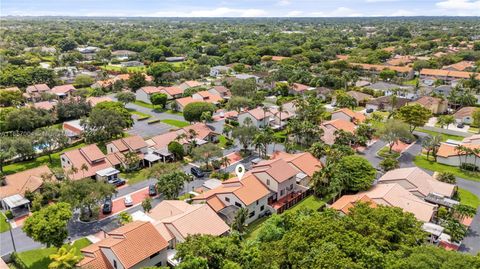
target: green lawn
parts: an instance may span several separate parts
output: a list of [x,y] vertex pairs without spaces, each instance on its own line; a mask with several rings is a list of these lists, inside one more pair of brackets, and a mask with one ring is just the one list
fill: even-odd
[[316,211],[326,204],[326,203],[319,198],[314,195],[310,195],[310,196],[306,198],[296,205],[288,210],[288,211],[295,212],[302,209],[310,209]]
[[127,183],[130,185],[143,181],[148,179],[147,173],[148,169],[143,169],[141,170],[132,172],[124,173],[120,173],[119,177],[127,180]]
[[125,68],[126,68],[128,72],[136,72],[145,71],[146,69],[146,67],[145,66],[141,66],[125,67],[110,65],[105,65],[107,66],[103,66],[100,68],[109,71],[120,71]]
[[133,103],[135,104],[146,108],[153,109],[154,109],[154,105],[146,103],[142,101],[137,100]]
[[475,173],[464,171],[457,167],[440,164],[433,161],[427,160],[425,155],[420,155],[422,156],[415,156],[414,161],[415,165],[419,167],[433,171],[440,172],[450,172],[454,174],[456,176],[466,179],[480,182],[480,173]]
[[140,117],[137,119],[146,119],[151,117],[151,115],[149,114],[138,111],[137,111],[134,109],[128,108],[130,109],[126,109],[132,114],[134,114]]
[[[43,269],[48,268],[48,266],[51,261],[49,255],[56,253],[57,248],[52,247],[46,248],[36,249],[19,253],[17,255],[19,260],[25,265],[26,269]],[[80,256],[80,249],[81,249],[91,244],[91,242],[86,238],[81,238],[73,243],[73,245],[76,249],[76,253]]]
[[480,133],[479,130],[479,128],[474,127],[470,127],[468,131],[469,133],[478,134]]
[[480,206],[480,198],[475,195],[467,190],[460,188],[458,188],[458,193],[460,200],[461,204],[467,205],[476,208],[479,206]]
[[405,81],[404,80],[403,85],[407,85],[414,86],[416,85],[418,79],[416,78],[411,80]]
[[417,128],[416,131],[422,132],[428,134],[432,136],[440,135],[442,137],[442,141],[445,141],[449,139],[454,140],[460,141],[464,139],[464,137],[460,136],[445,134],[432,131],[423,129],[421,128]]
[[10,225],[6,220],[6,216],[2,213],[0,213],[0,233],[2,233],[8,231],[10,229]]
[[165,110],[165,113],[177,115],[179,115],[183,116],[183,113],[178,111],[170,110]]
[[67,148],[59,152],[52,154],[52,164],[49,163],[49,157],[45,155],[38,157],[35,159],[22,162],[14,163],[4,166],[4,174],[11,174],[19,172],[46,164],[51,168],[61,168],[60,156],[62,153],[67,151],[85,146],[86,144],[82,143],[77,145]]
[[172,119],[163,119],[165,120],[161,120],[161,122],[177,127],[182,128],[187,126],[191,124],[190,123],[183,121]]
[[218,146],[222,148],[226,148],[227,147],[226,144],[228,140],[225,136],[221,135],[219,137],[219,141]]
[[264,217],[260,219],[258,219],[254,221],[248,225],[245,237],[246,239],[255,240],[258,235],[264,222],[270,218],[271,217]]
[[396,158],[400,157],[400,153],[396,152],[397,151],[392,150],[392,152],[389,152],[389,147],[387,146],[385,146],[377,152],[378,156],[385,158],[391,157]]

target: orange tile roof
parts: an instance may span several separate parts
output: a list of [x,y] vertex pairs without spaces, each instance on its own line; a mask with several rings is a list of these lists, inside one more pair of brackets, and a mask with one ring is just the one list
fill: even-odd
[[351,63],[351,65],[360,67],[365,70],[372,70],[381,71],[387,69],[395,71],[401,73],[409,73],[414,70],[411,67],[395,66],[378,65],[374,64],[367,64],[355,63]]
[[373,98],[373,96],[371,95],[356,91],[349,91],[345,93],[352,97],[356,99],[358,103],[359,102],[362,102],[369,99]]
[[312,177],[315,172],[320,170],[324,165],[310,153],[306,152],[294,154],[290,154],[285,152],[277,151],[272,154],[271,158],[274,160],[277,159],[284,159],[288,163],[304,173],[310,177]]
[[184,107],[191,103],[198,102],[204,102],[202,101],[196,100],[189,96],[190,97],[185,97],[174,100],[182,107]]
[[51,89],[51,92],[54,93],[62,93],[64,94],[70,91],[75,91],[76,89],[73,85],[69,84],[66,85],[56,86]]
[[154,93],[158,93],[161,92],[162,88],[153,86],[145,86],[143,87],[142,87],[138,90],[141,90],[148,94],[149,95]]
[[160,88],[161,91],[166,93],[171,96],[179,95],[183,94],[184,90],[180,88],[175,86],[170,86],[172,87],[164,87]]
[[458,71],[463,71],[469,68],[472,68],[475,64],[474,62],[470,61],[462,61],[460,62],[446,66],[443,67],[443,69],[445,69],[449,68],[454,69]]
[[[464,152],[460,152],[456,149],[456,145],[454,145],[446,143],[441,143],[441,144],[438,150],[437,155],[438,156],[446,158],[454,156],[462,155],[466,155],[465,154]],[[476,148],[480,148],[480,143],[479,145],[467,144],[463,144],[465,147],[474,149]],[[480,154],[476,156],[479,156],[480,158]]]
[[303,92],[309,90],[311,87],[310,86],[298,83],[293,83],[292,86],[292,90],[294,90],[296,92]]
[[[153,147],[158,150],[162,149],[167,147],[170,142],[175,141],[177,137],[186,132],[182,129],[175,131],[171,131],[167,133],[155,136],[150,139],[153,143]],[[180,141],[177,141],[182,144],[184,144],[188,142],[184,139]]]
[[24,195],[27,190],[33,192],[40,188],[43,184],[43,180],[42,176],[47,176],[53,180],[55,179],[50,169],[46,165],[42,165],[42,166],[30,169],[24,171],[9,175],[5,176],[5,185],[0,187],[0,199],[17,194]]
[[366,116],[363,114],[359,112],[355,112],[347,108],[342,108],[332,113],[332,114],[339,113],[343,113],[350,117],[354,122],[358,122],[361,123],[365,121],[366,120]]
[[33,103],[33,107],[38,109],[51,110],[54,108],[54,103],[53,103],[49,101],[41,101],[43,102],[39,102]]
[[[203,101],[211,103],[217,103],[223,100],[223,98],[217,95],[211,93],[207,91],[200,91],[196,93],[202,97]],[[196,100],[195,97],[194,99]]]
[[[65,156],[70,161],[70,165],[64,168],[65,171],[70,171],[71,167],[75,167],[78,171],[72,175],[68,175],[71,179],[76,180],[88,177],[94,176],[96,172],[113,166],[100,149],[94,144],[92,144],[81,148],[68,151],[62,154],[61,157]],[[81,168],[84,163],[87,167],[87,170],[82,170]]]
[[197,123],[181,128],[188,134],[190,130],[194,130],[197,134],[197,138],[200,139],[205,139],[208,135],[212,134],[216,134],[216,132],[211,129],[206,124],[202,123]]
[[377,204],[371,199],[366,195],[362,195],[357,194],[353,195],[344,195],[341,197],[331,205],[331,208],[335,209],[335,210],[343,212],[344,214],[348,214],[351,208],[355,206],[355,204],[359,202],[368,203],[370,207],[375,208],[377,207]]
[[[136,221],[119,228],[108,233],[109,237],[100,241],[81,250],[83,253],[87,253],[88,256],[94,253],[94,258],[92,257],[87,257],[86,263],[83,259],[78,265],[82,268],[90,268],[87,266],[92,264],[92,259],[104,259],[101,249],[106,248],[110,249],[118,259],[125,269],[132,268],[136,265],[154,254],[166,249],[168,247],[168,243],[160,234],[150,222]],[[106,266],[102,261],[96,261],[95,265]],[[99,267],[99,269],[112,268],[110,267]]]
[[291,166],[283,159],[273,159],[275,160],[262,161],[252,167],[252,172],[253,174],[265,172],[269,175],[276,181],[280,183],[284,182],[289,179],[296,176],[299,172]]
[[461,119],[465,117],[470,116],[470,118],[473,114],[478,108],[476,107],[464,107],[460,109],[454,114],[455,118],[460,119]]
[[101,96],[103,97],[89,97],[85,100],[93,107],[95,106],[99,103],[104,102],[109,102],[113,101],[113,99],[109,97],[105,96]]
[[45,84],[36,84],[27,87],[26,90],[27,93],[34,93],[38,92],[38,93],[50,91],[50,88]]
[[264,112],[264,111],[261,107],[257,107],[257,108],[249,110],[242,113],[248,113],[254,117],[255,119],[260,120],[265,119],[263,118],[271,116],[271,111]]
[[[445,78],[449,77],[461,79],[468,79],[474,73],[470,72],[458,71],[454,71],[438,69],[427,69],[425,68],[420,71],[420,75],[438,77],[445,77]],[[477,79],[480,79],[480,74],[477,74]]]
[[329,125],[333,127],[337,130],[343,130],[347,132],[349,132],[353,134],[356,128],[356,125],[353,123],[352,122],[341,119],[337,119],[333,120],[327,121],[321,124],[325,126]]
[[190,88],[195,87],[201,86],[204,84],[197,81],[186,81],[182,83],[186,84],[188,87],[192,87]]
[[139,150],[148,146],[141,136],[137,135],[127,137],[118,139],[110,142],[111,143],[121,152],[127,151],[127,150],[131,151],[135,151]]
[[428,96],[424,96],[420,98],[413,102],[413,104],[419,104],[425,107],[429,108],[433,106],[437,106],[442,103],[447,101],[440,98]]

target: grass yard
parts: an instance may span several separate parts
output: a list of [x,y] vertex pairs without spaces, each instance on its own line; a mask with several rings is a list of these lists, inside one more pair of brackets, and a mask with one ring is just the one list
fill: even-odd
[[147,103],[142,101],[137,100],[133,102],[135,103],[133,104],[137,104],[136,105],[151,109],[154,109],[154,105],[150,104]]
[[60,156],[63,152],[82,147],[86,145],[85,142],[77,145],[67,148],[59,152],[52,154],[52,164],[49,163],[49,157],[46,155],[38,157],[35,159],[22,162],[14,163],[4,166],[4,174],[11,174],[19,172],[46,164],[51,168],[61,168]]
[[140,117],[137,119],[146,119],[151,117],[151,115],[149,114],[138,111],[137,111],[134,109],[128,108],[127,110],[132,114],[134,114]]
[[138,72],[145,71],[147,67],[143,66],[142,66],[124,67],[111,65],[105,65],[107,66],[103,66],[100,68],[109,71],[122,71],[120,70],[127,68],[125,69],[129,72]]
[[389,152],[389,150],[388,146],[385,146],[377,152],[378,156],[382,157],[383,158],[393,157],[394,158],[398,158],[400,157],[400,153],[396,152],[397,151],[392,150],[392,152]]
[[132,172],[124,173],[120,173],[119,177],[127,180],[127,183],[130,185],[143,181],[147,180],[148,178],[147,174],[148,170],[149,169],[140,169],[142,170]]
[[454,174],[455,176],[466,179],[480,182],[480,173],[475,173],[464,171],[457,167],[440,164],[433,161],[427,160],[425,155],[421,155],[419,156],[415,156],[414,158],[414,162],[416,166],[433,171],[440,172],[450,172]]
[[442,137],[442,141],[445,141],[449,139],[454,140],[460,141],[464,139],[464,137],[460,136],[445,134],[432,131],[423,129],[421,128],[417,128],[416,131],[422,132],[428,134],[432,136],[440,135]]
[[310,209],[316,211],[326,204],[325,203],[325,202],[319,198],[314,195],[310,195],[310,196],[306,198],[296,205],[289,209],[287,210],[293,212],[294,212],[298,211],[302,209]]
[[11,229],[10,225],[6,220],[6,216],[2,213],[0,213],[0,233],[6,232],[7,231]]
[[222,148],[227,148],[227,145],[226,144],[228,140],[224,135],[220,135],[219,137],[219,141],[218,146]]
[[270,218],[271,217],[263,217],[263,218],[255,220],[255,221],[248,225],[246,233],[245,238],[249,240],[253,240],[257,238],[258,234],[259,233],[264,222]]
[[461,204],[467,205],[476,208],[479,206],[480,206],[480,198],[475,195],[467,190],[460,188],[458,188],[458,195],[460,199]]
[[[24,264],[26,269],[43,269],[48,268],[48,266],[51,261],[49,255],[56,253],[57,248],[52,247],[50,248],[44,248],[27,251],[19,253],[17,255],[20,262]],[[73,243],[73,245],[76,249],[76,253],[80,256],[80,249],[81,249],[91,244],[91,242],[86,238],[81,238]]]
[[183,121],[171,119],[163,119],[165,120],[161,120],[161,122],[177,127],[182,128],[187,126],[191,124],[190,123]]
[[183,116],[183,113],[182,112],[169,109],[170,110],[166,110],[165,113],[176,115],[180,115]]
[[411,80],[405,81],[404,80],[403,85],[406,85],[415,86],[418,80],[419,79],[413,79]]
[[475,127],[470,127],[468,131],[469,133],[478,134],[480,133],[480,129]]

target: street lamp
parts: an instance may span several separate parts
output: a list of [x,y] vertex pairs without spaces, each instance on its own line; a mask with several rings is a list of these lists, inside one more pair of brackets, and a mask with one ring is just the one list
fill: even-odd
[[10,234],[13,247],[15,253],[16,251],[17,253],[15,244],[14,240],[11,226],[8,220],[9,219],[5,219],[5,221],[10,228],[9,230]]

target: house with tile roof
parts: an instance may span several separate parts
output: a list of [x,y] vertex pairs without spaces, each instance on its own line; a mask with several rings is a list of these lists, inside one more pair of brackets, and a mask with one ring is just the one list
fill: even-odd
[[176,244],[184,242],[187,236],[196,234],[207,235],[220,236],[228,234],[230,228],[217,214],[208,204],[189,204],[183,201],[175,200],[164,200],[156,206],[152,208],[150,212],[146,213],[157,230],[168,243],[170,248],[175,248]]
[[50,88],[45,84],[36,84],[27,87],[25,92],[24,95],[25,98],[30,101],[38,101],[43,93],[48,93],[50,92]]
[[86,99],[87,103],[88,103],[93,107],[94,107],[98,104],[102,102],[112,102],[113,100],[113,99],[107,96],[95,97],[91,96],[93,97],[87,97]]
[[445,113],[448,109],[448,100],[436,97],[428,96],[424,96],[409,104],[418,104],[428,109],[434,114],[441,114]]
[[471,61],[460,61],[460,62],[445,66],[442,68],[443,70],[456,71],[472,71],[472,70],[475,66],[475,62]]
[[302,95],[308,92],[308,91],[315,90],[315,87],[310,87],[310,86],[298,83],[293,83],[293,84],[289,86],[289,92],[290,94],[299,95],[299,94]]
[[323,165],[321,161],[315,158],[312,154],[308,152],[298,153],[292,154],[281,151],[275,151],[271,156],[271,160],[281,159],[285,160],[287,163],[289,165],[296,170],[297,170],[296,181],[297,184],[305,187],[309,187],[311,178],[312,178],[314,173],[322,169]]
[[225,99],[227,99],[231,97],[231,95],[232,95],[230,90],[224,86],[220,85],[216,85],[218,86],[214,86],[212,87],[207,91],[214,95],[217,95]]
[[439,181],[421,169],[417,167],[411,167],[407,168],[400,168],[389,171],[379,178],[378,183],[381,184],[389,184],[393,183],[398,184],[410,192],[418,197],[423,199],[430,194],[438,194],[445,197],[452,197],[455,191],[455,185],[442,182]]
[[193,204],[197,204],[206,203],[228,223],[230,224],[239,208],[247,208],[249,213],[246,222],[248,224],[254,221],[262,214],[269,210],[268,199],[271,194],[269,190],[256,176],[251,173],[246,173],[241,179],[233,178],[223,181],[221,186],[200,194],[192,199]]
[[426,222],[430,222],[435,215],[438,207],[437,206],[427,202],[416,196],[398,184],[394,183],[390,183],[386,184],[378,184],[374,186],[369,190],[352,195],[344,195],[330,206],[336,210],[340,210],[347,213],[349,208],[359,201],[363,201],[370,202],[372,206],[376,206],[380,205],[387,206],[399,207],[405,212],[412,213],[419,221]]
[[134,221],[112,231],[106,234],[106,238],[99,241],[82,249],[81,252],[84,257],[77,265],[80,269],[133,269],[154,266],[167,266],[168,256],[167,249],[169,244],[160,234],[150,222],[138,221]]
[[454,115],[455,118],[458,124],[459,123],[472,124],[473,122],[473,116],[474,112],[478,110],[480,111],[480,109],[476,107],[463,107],[457,111]]
[[16,174],[5,175],[4,184],[0,186],[0,197],[2,208],[9,210],[16,216],[20,215],[23,213],[28,213],[29,200],[25,198],[25,192],[35,192],[41,189],[45,179],[56,180],[53,174],[46,165],[43,165],[38,167],[15,173]]
[[343,108],[332,112],[331,117],[332,120],[341,119],[349,121],[356,124],[361,123],[362,123],[366,120],[366,116],[363,114],[359,112],[352,111],[351,109],[347,108]]
[[335,141],[336,137],[336,132],[340,130],[342,130],[349,133],[354,134],[355,130],[357,127],[353,122],[341,118],[337,118],[329,121],[323,122],[320,127],[322,128],[324,132],[321,139],[327,144],[329,145],[333,145]]
[[392,70],[396,72],[397,76],[402,77],[406,79],[412,79],[414,75],[414,71],[413,68],[404,66],[391,66],[385,65],[371,64],[351,63],[352,66],[363,70],[370,73],[377,74],[384,70]]
[[[451,140],[441,143],[437,153],[437,162],[439,163],[457,167],[464,163],[472,164],[478,167],[480,163],[478,159],[480,158],[480,153],[471,153],[475,151],[480,151],[480,135],[475,135],[470,137],[466,138],[462,141],[453,141]],[[457,148],[460,145],[464,147],[470,151],[461,150]]]
[[[427,69],[425,68],[420,71],[420,77],[422,80],[429,79],[440,80],[444,81],[448,84],[450,84],[454,81],[464,79],[468,79],[474,74],[473,72],[459,71],[454,71],[439,69]],[[476,78],[480,80],[480,74],[476,74]]]
[[368,94],[363,93],[358,91],[349,91],[345,93],[354,98],[357,106],[360,105],[364,105],[366,101],[373,98],[373,96]]
[[57,97],[57,99],[65,99],[71,97],[73,97],[73,95],[76,90],[76,89],[73,85],[69,84],[65,84],[67,85],[56,86],[51,89],[51,93],[55,94]]
[[196,102],[205,102],[217,105],[224,99],[218,95],[213,94],[208,91],[201,91],[196,93],[195,93],[191,96],[175,99],[176,106],[176,110],[181,111],[185,108],[188,104]]
[[270,125],[271,118],[272,114],[269,110],[269,109],[265,107],[265,111],[263,107],[258,107],[254,109],[247,110],[238,114],[238,121],[240,125],[244,125],[247,118],[249,118],[253,126],[257,127],[258,128],[262,128],[267,126]]
[[366,110],[371,109],[374,111],[380,110],[381,111],[392,111],[393,109],[397,109],[408,104],[410,100],[406,98],[396,97],[395,103],[394,103],[392,107],[392,96],[382,96],[377,98],[371,99],[366,103]]
[[124,155],[118,152],[112,153],[106,155],[100,150],[96,144],[92,144],[65,152],[60,157],[62,167],[66,176],[72,180],[79,180],[84,178],[88,178],[111,181],[117,178],[120,171],[114,168],[117,167],[122,163],[123,156]]
[[184,90],[177,86],[172,86],[168,87],[160,87],[160,92],[166,94],[168,99],[170,100],[180,98],[183,96]]
[[[144,154],[146,154],[148,150],[148,145],[143,139],[143,138],[138,135],[134,135],[114,140],[106,144],[107,152],[109,154],[121,153],[123,156],[130,152],[137,154],[141,162],[137,165],[144,165]],[[124,162],[121,163],[125,166]],[[119,158],[122,160],[123,162],[123,158]]]
[[161,87],[149,86],[146,86],[142,87],[135,92],[136,98],[136,100],[141,101],[146,103],[151,104],[151,102],[150,98],[153,94],[157,93],[161,93],[162,88]]
[[204,83],[196,81],[186,81],[182,83],[177,86],[184,91],[187,89],[191,88],[200,87],[204,85]]

